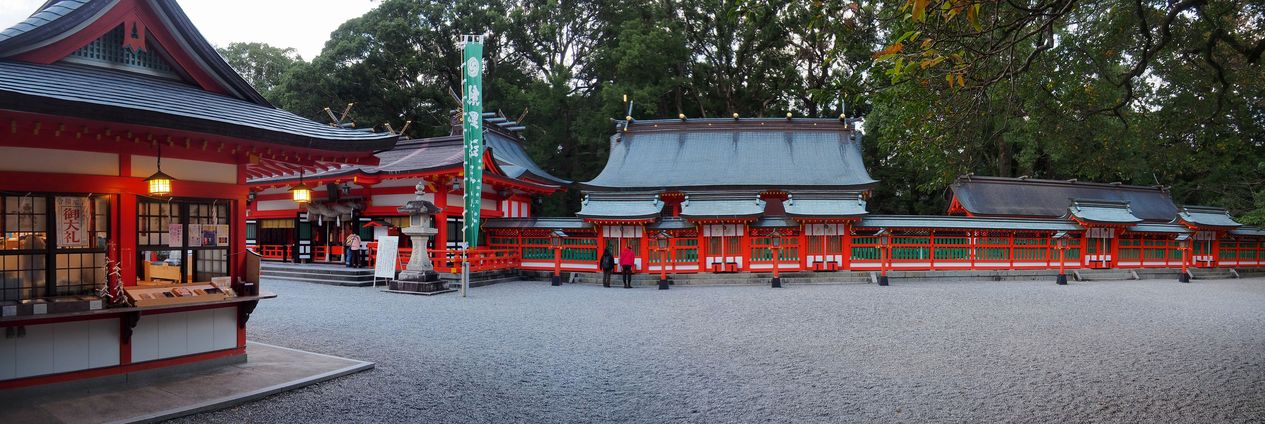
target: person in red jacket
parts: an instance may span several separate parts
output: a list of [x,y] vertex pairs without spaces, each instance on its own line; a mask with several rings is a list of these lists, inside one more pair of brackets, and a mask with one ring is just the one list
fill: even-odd
[[632,288],[631,283],[631,278],[635,261],[635,256],[634,251],[627,245],[623,247],[623,248],[620,254],[619,262],[622,268],[624,288]]

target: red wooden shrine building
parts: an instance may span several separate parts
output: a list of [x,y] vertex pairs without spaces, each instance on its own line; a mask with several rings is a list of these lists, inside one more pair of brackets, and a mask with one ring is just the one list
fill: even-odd
[[[394,148],[376,154],[377,164],[348,165],[303,175],[281,172],[248,180],[252,195],[246,223],[247,243],[257,248],[266,259],[302,262],[341,262],[343,253],[342,243],[348,233],[355,232],[367,243],[408,225],[408,215],[398,211],[406,202],[413,199],[419,185],[425,190],[424,198],[440,208],[435,220],[438,232],[435,238],[446,243],[426,247],[435,250],[455,249],[462,240],[463,189],[460,183],[463,170],[462,126],[456,121],[449,136],[400,141]],[[484,113],[484,182],[481,215],[490,218],[525,218],[530,216],[533,197],[554,193],[570,182],[550,175],[529,158],[523,147],[523,125],[493,113]],[[315,187],[312,201],[301,206],[292,201],[290,191],[299,182]],[[412,250],[408,237],[400,237],[401,247],[405,253]]]
[[[69,0],[48,2],[26,20],[0,33],[0,270],[0,389],[128,373],[196,362],[245,360],[246,323],[260,296],[249,284],[246,249],[247,179],[282,172],[318,172],[343,166],[377,164],[371,152],[391,148],[397,141],[394,135],[332,128],[274,108],[233,71],[197,31],[179,6],[172,0]],[[99,294],[126,295],[132,305],[112,305]]]
[[668,273],[780,271],[1059,269],[1061,260],[1066,268],[1180,268],[1184,262],[1193,267],[1265,266],[1265,230],[1240,226],[1222,209],[1175,205],[1164,188],[1063,181],[962,176],[951,187],[953,196],[947,216],[873,216],[865,210],[869,190],[876,185],[861,161],[859,134],[847,122],[831,119],[743,119],[630,120],[619,124],[605,169],[592,181],[577,184],[586,193],[582,208],[575,218],[528,218],[488,219],[484,224],[490,247],[513,252],[523,269],[553,270],[557,242],[563,271],[596,271],[600,250],[631,246],[638,256],[637,270],[657,273],[665,266]]

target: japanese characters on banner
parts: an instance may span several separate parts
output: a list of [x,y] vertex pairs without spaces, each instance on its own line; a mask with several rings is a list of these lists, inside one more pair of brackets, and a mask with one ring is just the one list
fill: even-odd
[[464,179],[464,195],[463,232],[469,247],[476,247],[480,222],[483,150],[482,89],[483,53],[482,36],[463,36],[464,43],[462,96],[463,103]]
[[74,248],[91,247],[88,235],[89,215],[87,207],[88,203],[86,198],[74,197],[60,197],[56,197],[56,220],[57,238],[56,245],[60,248]]

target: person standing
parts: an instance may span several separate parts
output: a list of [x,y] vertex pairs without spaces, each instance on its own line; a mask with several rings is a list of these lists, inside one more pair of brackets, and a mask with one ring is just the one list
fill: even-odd
[[615,260],[609,249],[605,249],[599,262],[599,266],[603,273],[603,286],[609,289],[611,276],[615,267]]
[[351,231],[345,240],[345,248],[347,259],[347,266],[351,268],[358,268],[359,266],[361,243],[362,241],[359,235],[355,231]]
[[626,245],[623,248],[621,252],[619,261],[622,269],[624,288],[632,288],[631,283],[632,274],[635,263],[635,255],[631,247]]

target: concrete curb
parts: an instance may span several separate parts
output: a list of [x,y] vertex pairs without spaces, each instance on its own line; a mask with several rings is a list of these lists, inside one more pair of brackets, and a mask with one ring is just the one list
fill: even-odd
[[124,421],[116,421],[116,423],[150,423],[163,421],[194,414],[224,409],[279,393],[303,387],[374,368],[375,364],[371,362],[361,361],[278,346],[264,343],[248,341],[248,344],[255,344],[285,350],[356,362],[355,364],[339,369],[308,377],[251,391],[162,411],[137,417]]

